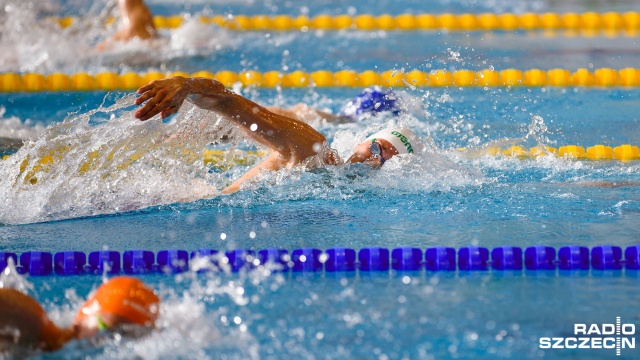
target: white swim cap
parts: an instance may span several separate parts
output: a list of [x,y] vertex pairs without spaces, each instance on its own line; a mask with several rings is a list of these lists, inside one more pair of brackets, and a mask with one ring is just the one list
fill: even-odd
[[370,141],[374,139],[384,139],[390,142],[397,150],[399,154],[403,154],[420,152],[424,150],[424,145],[416,135],[409,129],[402,127],[393,127],[384,129],[368,137],[367,140]]

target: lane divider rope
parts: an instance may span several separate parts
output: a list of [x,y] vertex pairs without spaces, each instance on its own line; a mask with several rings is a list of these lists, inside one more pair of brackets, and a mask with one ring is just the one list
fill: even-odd
[[[556,147],[538,145],[534,147],[528,148],[518,145],[514,145],[506,148],[502,148],[493,146],[474,148],[473,149],[461,148],[455,149],[470,158],[476,158],[486,156],[516,158],[522,160],[531,159],[539,157],[550,156],[572,160],[588,160],[599,161],[612,160],[627,161],[640,160],[640,147],[633,145],[625,144],[614,147],[606,145],[599,144],[587,148],[577,145],[567,145]],[[203,153],[204,162],[212,165],[215,167],[225,167],[230,164],[243,165],[252,164],[262,157],[266,156],[269,153],[265,151],[249,151],[235,150],[231,153],[223,150],[205,149]],[[45,159],[45,163],[53,163],[49,159]]]
[[[640,147],[626,144],[615,147],[600,144],[586,148],[576,145],[567,145],[556,148],[541,145],[528,149],[518,145],[514,145],[505,149],[497,147],[484,147],[473,149],[460,148],[456,149],[469,158],[476,158],[487,156],[514,158],[522,160],[531,159],[544,156],[553,156],[570,160],[613,161],[611,160],[625,161],[633,161],[640,160]],[[234,150],[233,152],[220,150],[204,149],[203,154],[203,161],[214,168],[225,170],[234,165],[252,165],[259,159],[267,155],[266,151],[250,151]],[[34,185],[38,183],[39,172],[46,172],[62,158],[62,154],[45,155],[32,162],[31,167],[28,161],[23,161],[20,166],[20,174],[24,173],[24,182]],[[87,156],[88,160],[81,167],[78,171],[81,174],[89,170],[91,162],[98,154],[93,152]],[[7,160],[12,155],[4,155],[0,160]],[[137,159],[131,159],[128,163],[132,163]]]
[[[640,160],[640,147],[624,144],[614,148],[604,145],[596,145],[585,149],[581,146],[573,145],[568,145],[557,148],[540,145],[529,149],[516,145],[504,149],[496,147],[484,147],[473,149],[456,149],[469,158],[476,158],[484,156],[501,156],[523,160],[544,156],[555,156],[570,160],[612,161],[617,160],[626,162]],[[268,153],[264,151],[246,151],[238,150],[228,151],[208,149],[204,149],[203,154],[204,163],[218,170],[224,170],[237,165],[252,165]],[[34,185],[38,184],[41,173],[45,173],[61,161],[64,154],[53,151],[48,155],[44,155],[30,163],[27,158],[20,163],[20,177],[24,174],[23,183]],[[98,152],[87,153],[87,159],[79,168],[77,172],[81,175],[90,170],[94,159],[99,156]],[[115,167],[120,169],[135,162],[137,158],[133,157]],[[188,153],[188,157],[195,159],[199,155]],[[4,155],[0,160],[7,160],[11,155]]]
[[127,91],[134,90],[152,81],[174,76],[213,78],[228,87],[237,85],[267,88],[282,87],[288,88],[315,87],[367,87],[376,85],[388,87],[495,87],[516,86],[539,87],[547,86],[562,87],[574,86],[591,87],[636,87],[640,85],[640,68],[626,68],[618,70],[609,68],[601,68],[591,71],[583,67],[573,71],[557,68],[548,70],[534,69],[524,70],[514,69],[496,70],[486,69],[478,71],[464,70],[451,71],[443,70],[435,70],[428,72],[417,70],[406,71],[400,70],[391,70],[380,72],[369,70],[358,72],[351,70],[344,70],[333,72],[322,70],[311,72],[297,71],[286,73],[275,71],[262,72],[252,71],[234,72],[225,70],[217,72],[200,71],[195,73],[177,72],[170,73],[150,72],[144,74],[131,72],[120,74],[113,72],[103,72],[92,74],[82,72],[69,75],[62,73],[0,73],[0,92],[79,91],[114,91],[118,90]]
[[357,269],[361,272],[402,271],[470,271],[505,270],[511,271],[570,270],[640,270],[640,244],[627,247],[623,253],[621,246],[602,245],[589,248],[578,245],[563,246],[557,249],[547,246],[533,246],[523,249],[519,247],[503,246],[491,249],[474,246],[457,249],[446,247],[435,247],[423,249],[412,247],[387,248],[369,247],[358,250],[340,247],[325,249],[307,248],[295,249],[290,253],[284,249],[272,248],[256,251],[249,249],[237,249],[224,252],[212,249],[201,249],[189,252],[181,249],[162,250],[157,253],[145,250],[128,250],[121,253],[107,250],[93,251],[88,254],[78,251],[66,251],[54,253],[39,251],[30,251],[19,254],[4,251],[0,252],[0,270],[4,271],[10,262],[16,265],[18,272],[35,276],[46,275],[114,274],[179,273],[187,271],[228,270],[235,272],[244,271],[267,264],[278,265],[276,271],[311,272],[351,272]]
[[[454,14],[450,13],[434,14],[425,13],[419,14],[401,14],[394,16],[387,14],[378,15],[364,14],[354,16],[345,14],[335,15],[320,14],[314,17],[279,15],[274,16],[258,15],[199,16],[198,21],[207,24],[214,24],[227,29],[239,31],[298,31],[321,30],[359,30],[363,31],[382,30],[408,31],[425,30],[470,31],[490,31],[494,30],[509,31],[524,30],[531,31],[538,30],[579,32],[586,36],[596,36],[602,32],[606,35],[615,36],[622,32],[635,37],[640,31],[640,12],[630,11],[625,13],[616,12],[552,13],[525,13],[521,14],[507,13],[488,13],[474,14],[470,13]],[[154,25],[159,28],[178,28],[185,22],[185,16],[181,15],[154,16]],[[51,18],[63,28],[71,26],[77,19],[73,17]],[[115,20],[111,18],[106,22],[110,23]]]
[[597,161],[606,160],[618,160],[623,161],[640,160],[640,148],[637,146],[626,144],[615,147],[600,144],[589,147],[585,150],[584,146],[572,145],[561,146],[557,148],[548,146],[538,146],[528,149],[518,145],[514,145],[505,149],[498,147],[486,147],[468,150],[464,148],[457,149],[464,152],[468,157],[493,156],[499,156],[512,157],[520,159],[527,159],[545,156],[553,156],[576,160],[593,160]]

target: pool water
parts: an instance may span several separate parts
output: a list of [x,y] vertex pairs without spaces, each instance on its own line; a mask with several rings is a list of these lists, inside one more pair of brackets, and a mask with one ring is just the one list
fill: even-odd
[[[201,148],[256,150],[256,145],[235,137],[230,144],[217,144],[231,127],[213,115],[186,107],[179,115],[167,121],[153,120],[143,124],[132,119],[132,96],[126,92],[38,93],[0,94],[0,137],[30,139],[0,164],[0,250],[20,253],[27,251],[163,250],[298,248],[433,247],[565,246],[575,244],[588,247],[607,244],[625,247],[638,244],[640,213],[640,165],[635,161],[594,161],[549,157],[523,159],[486,154],[487,146],[582,145],[640,145],[640,91],[633,88],[422,88],[397,90],[409,104],[409,113],[398,118],[386,115],[348,124],[312,123],[343,157],[371,132],[393,122],[409,125],[428,145],[427,155],[391,159],[379,172],[353,165],[307,171],[290,170],[269,174],[237,194],[221,196],[214,192],[248,169],[248,164],[227,163],[223,170],[201,162]],[[574,323],[611,324],[620,316],[624,323],[639,323],[640,275],[636,270],[428,272],[272,273],[258,269],[244,273],[145,274],[143,280],[159,291],[163,303],[157,332],[137,340],[108,335],[93,342],[74,342],[60,352],[37,355],[43,358],[220,358],[224,359],[341,358],[411,359],[478,358],[613,358],[613,349],[539,349],[539,338],[572,336]],[[219,32],[209,29],[227,44],[214,50],[207,44],[193,44],[173,53],[149,49],[151,56],[140,64],[119,66],[115,61],[120,54],[138,54],[129,49],[98,57],[90,54],[72,60],[51,52],[54,62],[2,61],[2,71],[51,71],[52,62],[61,72],[167,69],[193,72],[205,69],[303,71],[353,69],[468,69],[613,67],[636,66],[636,38],[552,38],[522,33],[469,34],[378,32],[260,34]],[[42,302],[57,324],[68,325],[83,298],[102,281],[98,275],[29,277],[3,274],[3,284],[20,284]],[[468,1],[404,2],[376,2],[371,12],[401,13],[408,9],[430,12],[569,11],[563,2],[493,2],[493,7]],[[303,89],[236,89],[260,104],[288,107],[301,102],[336,113],[359,89],[307,88]],[[166,1],[148,1],[158,14],[214,12],[299,14],[299,6],[288,2],[187,3],[182,7]],[[632,2],[584,2],[572,11],[628,11]],[[19,166],[50,153],[54,164],[35,172],[36,183]],[[329,1],[307,5],[309,13],[346,13],[349,8]],[[166,134],[192,128],[205,121],[207,129],[163,143]],[[622,349],[621,358],[638,358],[637,349]],[[168,36],[187,37],[195,32],[167,30]],[[72,0],[67,10],[83,13]],[[111,151],[122,155],[106,162]],[[366,4],[353,3],[359,14]],[[596,183],[619,184],[623,186],[592,186]]]

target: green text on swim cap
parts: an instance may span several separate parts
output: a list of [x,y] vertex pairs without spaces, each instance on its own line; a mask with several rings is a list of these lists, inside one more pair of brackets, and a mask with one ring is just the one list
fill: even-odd
[[405,146],[407,149],[408,153],[413,153],[413,150],[411,144],[408,140],[404,135],[397,131],[394,131],[390,134],[397,136]]

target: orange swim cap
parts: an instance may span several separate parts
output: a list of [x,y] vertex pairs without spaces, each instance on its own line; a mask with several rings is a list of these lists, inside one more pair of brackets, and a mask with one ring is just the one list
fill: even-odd
[[116,315],[127,320],[130,323],[147,326],[153,326],[158,316],[160,300],[154,292],[137,278],[124,276],[120,276],[111,279],[99,287],[95,292],[92,297],[87,300],[78,313],[75,319],[76,324],[85,318],[102,314],[107,314]]

